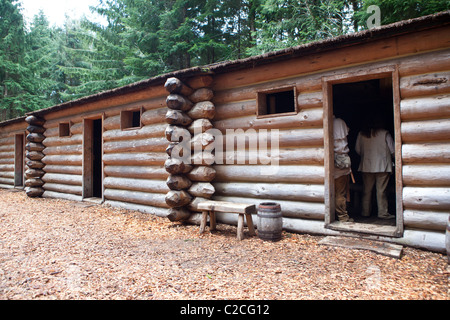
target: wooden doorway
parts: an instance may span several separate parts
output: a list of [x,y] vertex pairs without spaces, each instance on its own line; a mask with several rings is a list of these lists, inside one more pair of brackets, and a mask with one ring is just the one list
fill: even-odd
[[17,187],[23,187],[24,185],[24,147],[25,135],[23,134],[16,134],[15,137],[15,150],[14,173],[14,186]]
[[103,199],[103,163],[102,159],[103,149],[102,145],[103,131],[103,124],[102,117],[98,119],[84,119],[83,148],[83,199]]
[[[326,207],[325,218],[325,227],[341,231],[353,231],[363,233],[398,237],[403,234],[402,184],[400,118],[400,100],[396,67],[387,67],[374,70],[370,70],[323,78],[324,107],[325,175],[325,203]],[[395,160],[394,173],[390,180],[388,190],[389,209],[391,214],[395,214],[396,218],[390,221],[377,219],[376,202],[372,201],[373,210],[372,217],[366,218],[361,216],[362,177],[358,171],[359,157],[355,151],[356,138],[364,118],[371,112],[382,114],[387,125],[386,129],[390,132],[395,141]],[[350,223],[340,223],[335,216],[334,203],[335,199],[334,188],[334,162],[333,119],[334,115],[344,120],[350,128],[348,140],[352,162],[352,171],[355,178],[355,183],[350,183],[350,200],[347,207],[350,215],[356,222]]]

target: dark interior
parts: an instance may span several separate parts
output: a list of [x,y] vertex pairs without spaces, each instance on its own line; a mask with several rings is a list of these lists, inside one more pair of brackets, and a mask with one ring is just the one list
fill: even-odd
[[[370,117],[376,114],[382,114],[385,123],[385,127],[395,140],[394,129],[394,120],[393,103],[392,82],[392,78],[384,78],[365,81],[333,85],[333,112],[335,116],[344,120],[350,129],[348,140],[350,151],[350,155],[352,162],[352,172],[356,183],[350,182],[350,203],[348,203],[348,211],[350,216],[357,222],[384,224],[391,224],[395,225],[395,219],[389,220],[382,220],[377,218],[377,209],[375,187],[373,191],[372,208],[371,216],[367,218],[360,215],[361,209],[362,185],[362,176],[358,169],[360,161],[360,157],[355,151],[355,145],[358,133],[362,128],[365,117]],[[395,174],[392,174],[387,188],[389,207],[389,213],[394,215],[396,214],[395,179]]]
[[93,154],[93,168],[92,173],[93,177],[92,182],[93,180],[93,197],[102,198],[102,119],[98,119],[93,121],[93,136],[92,134],[93,142],[93,146],[92,150]]

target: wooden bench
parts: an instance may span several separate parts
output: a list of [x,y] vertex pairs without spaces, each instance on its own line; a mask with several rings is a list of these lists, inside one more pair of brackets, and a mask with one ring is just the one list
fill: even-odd
[[202,211],[202,218],[200,226],[200,233],[203,233],[205,230],[207,221],[208,213],[210,218],[210,231],[215,230],[216,224],[215,212],[222,212],[235,213],[239,214],[238,218],[237,235],[237,240],[242,240],[244,232],[244,214],[247,221],[247,225],[249,229],[249,235],[254,236],[256,235],[253,223],[251,214],[256,213],[256,209],[255,205],[220,201],[214,201],[211,200],[198,203],[198,209]]

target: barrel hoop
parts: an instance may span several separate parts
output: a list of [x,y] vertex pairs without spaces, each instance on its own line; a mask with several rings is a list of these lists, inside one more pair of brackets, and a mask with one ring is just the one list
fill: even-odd
[[257,216],[261,218],[282,218],[282,215],[278,214],[268,215],[260,215],[258,212]]

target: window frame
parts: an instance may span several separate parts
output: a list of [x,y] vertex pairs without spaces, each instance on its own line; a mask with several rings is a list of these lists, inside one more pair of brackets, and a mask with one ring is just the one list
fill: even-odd
[[[69,137],[73,136],[72,135],[70,128],[71,130],[71,125],[72,125],[71,121],[67,122],[60,122],[58,125],[58,133],[60,138],[64,138]],[[68,126],[65,128],[63,127]]]
[[[257,109],[256,107],[257,114],[257,118],[266,118],[282,116],[290,116],[298,114],[298,102],[297,89],[295,85],[287,85],[284,86],[258,91],[256,100],[257,104]],[[294,111],[285,112],[281,113],[267,113],[267,95],[277,93],[283,92],[287,92],[292,90],[294,98]]]
[[[143,107],[138,108],[128,109],[121,110],[120,115],[120,127],[122,131],[127,130],[134,130],[142,128],[143,125],[142,122]],[[132,116],[134,112],[139,112],[139,126],[132,126]],[[125,118],[126,117],[128,118],[126,121]],[[130,123],[130,126],[128,126],[128,123]],[[131,119],[129,117],[130,117],[131,115]]]

